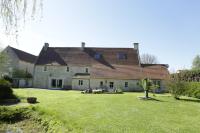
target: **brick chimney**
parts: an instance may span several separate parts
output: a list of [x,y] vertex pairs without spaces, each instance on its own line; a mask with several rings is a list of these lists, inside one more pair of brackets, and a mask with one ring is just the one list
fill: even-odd
[[46,51],[49,46],[49,43],[44,43],[43,49]]
[[85,46],[85,42],[82,42],[81,45],[81,49],[84,50]]
[[135,50],[139,50],[139,43],[133,43],[134,47]]

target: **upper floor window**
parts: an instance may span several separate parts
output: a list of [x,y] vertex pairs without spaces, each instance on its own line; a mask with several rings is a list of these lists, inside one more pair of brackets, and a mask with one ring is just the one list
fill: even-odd
[[85,72],[88,73],[88,68],[87,69],[86,67]]
[[42,70],[47,71],[47,66],[44,66],[44,69]]
[[100,59],[102,55],[100,54],[102,53],[95,53],[94,59],[95,58],[96,59]]
[[117,56],[117,58],[121,60],[126,59],[127,59],[127,54],[123,53],[118,53]]
[[69,67],[67,67],[66,71],[69,72]]
[[125,88],[129,87],[128,86],[128,82],[125,82]]

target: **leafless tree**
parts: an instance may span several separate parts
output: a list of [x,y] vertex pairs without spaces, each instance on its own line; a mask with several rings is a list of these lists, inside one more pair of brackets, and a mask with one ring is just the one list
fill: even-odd
[[157,60],[156,56],[149,54],[142,54],[140,58],[141,64],[158,64],[158,60]]

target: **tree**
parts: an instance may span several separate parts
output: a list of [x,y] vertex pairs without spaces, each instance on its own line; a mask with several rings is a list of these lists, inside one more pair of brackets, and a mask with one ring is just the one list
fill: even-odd
[[198,54],[193,60],[192,65],[192,69],[200,69],[200,56]]
[[149,54],[142,54],[140,58],[141,64],[157,64],[158,62],[157,58],[156,57],[156,56]]
[[26,18],[29,16],[31,16],[33,19],[38,5],[40,8],[42,12],[43,2],[43,0],[1,0],[0,3],[0,20],[4,26],[5,28],[6,33],[10,34],[15,33],[13,34],[17,34],[19,28],[23,20],[25,23]]
[[149,91],[155,89],[159,87],[160,86],[154,85],[153,81],[147,78],[144,79],[140,80],[139,85],[139,86],[143,88],[145,93],[145,98],[148,99],[149,97]]
[[178,100],[180,99],[180,96],[185,95],[187,88],[187,83],[185,81],[181,81],[178,77],[175,77],[171,78],[167,81],[165,81],[165,84],[167,88],[173,97]]

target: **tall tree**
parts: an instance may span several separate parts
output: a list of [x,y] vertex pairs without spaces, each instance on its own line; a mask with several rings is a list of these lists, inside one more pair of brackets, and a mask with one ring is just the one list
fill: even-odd
[[196,55],[196,56],[193,60],[192,65],[192,69],[200,69],[200,55]]
[[157,64],[158,62],[157,58],[156,57],[156,56],[149,54],[142,54],[140,58],[141,64]]

